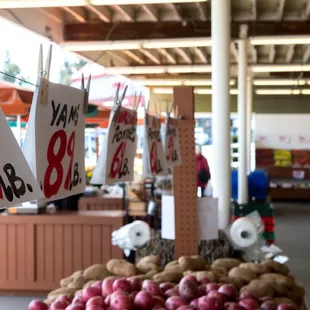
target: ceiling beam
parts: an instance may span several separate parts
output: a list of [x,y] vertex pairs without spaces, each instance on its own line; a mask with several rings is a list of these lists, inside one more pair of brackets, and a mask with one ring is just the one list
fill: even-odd
[[310,58],[310,46],[308,45],[305,50],[303,55],[302,62],[304,63],[308,63]]
[[195,52],[202,63],[208,63],[208,60],[206,55],[200,48],[196,47],[194,48],[194,52]]
[[255,46],[251,46],[251,50],[252,60],[253,63],[257,63],[258,61],[258,55],[257,50]]
[[291,63],[294,55],[295,50],[295,46],[294,45],[290,45],[289,44],[288,49],[286,56],[286,61],[287,63]]
[[145,61],[131,51],[123,51],[124,55],[125,54],[136,62],[143,65],[144,63],[145,65]]
[[192,63],[192,60],[190,56],[188,56],[188,55],[183,49],[179,48],[175,48],[176,53],[182,58],[183,58],[184,62],[188,64]]
[[308,1],[305,4],[305,8],[302,13],[302,17],[304,20],[308,20],[310,16],[310,0],[306,0]]
[[69,14],[77,21],[81,23],[85,23],[86,22],[86,18],[85,18],[83,13],[80,8],[64,7],[63,6],[63,10]]
[[284,15],[284,11],[286,2],[286,0],[278,0],[280,1],[279,6],[278,16],[278,20],[282,20]]
[[269,57],[269,63],[274,63],[276,54],[276,49],[274,45],[272,45],[270,46]]
[[110,13],[109,15],[106,9],[99,9],[99,8],[89,4],[85,7],[90,11],[94,13],[94,14],[98,16],[99,19],[106,23],[109,23],[111,20],[112,19],[108,16],[112,15]]
[[252,16],[253,20],[257,20],[257,0],[251,0],[252,4]]
[[131,11],[128,7],[125,8],[119,5],[112,5],[113,9],[124,17],[130,22],[133,22],[134,21],[134,17]]
[[196,7],[197,7],[200,19],[201,20],[205,21],[209,18],[207,18],[206,9],[205,5],[199,2],[196,2]]
[[151,20],[156,22],[157,20],[158,22],[158,13],[157,9],[153,6],[145,4],[142,4],[141,6],[142,10],[144,10],[148,15],[151,19]]
[[182,20],[183,19],[179,11],[176,7],[175,4],[171,3],[166,3],[166,4],[170,9],[178,20]]
[[[126,40],[166,38],[178,38],[201,37],[211,37],[211,23],[208,21],[197,21],[193,22],[189,21],[185,23],[181,21],[163,22],[152,22],[127,22],[109,23],[105,24],[101,23],[72,23],[64,25],[64,36],[66,41],[90,41],[105,40],[109,34],[109,40]],[[294,22],[290,21],[280,22],[231,22],[231,37],[236,40],[239,36],[239,29],[241,24],[248,24],[248,36],[279,36],[310,35],[310,21],[298,21]]]
[[147,57],[156,64],[160,65],[158,64],[160,64],[160,60],[149,51],[148,50],[140,49],[139,51]]
[[[166,59],[169,63],[176,64],[176,60],[175,59],[171,54],[166,51],[168,50],[162,49],[157,49],[160,54],[165,58],[163,59]],[[164,61],[161,62],[164,63]]]

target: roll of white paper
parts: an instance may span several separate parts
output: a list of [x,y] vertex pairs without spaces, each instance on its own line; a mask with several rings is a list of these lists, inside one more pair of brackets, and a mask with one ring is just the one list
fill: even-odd
[[231,225],[230,232],[231,239],[236,246],[243,248],[249,247],[253,245],[257,242],[258,238],[258,234],[257,230],[255,226],[251,221],[246,218],[239,218]]

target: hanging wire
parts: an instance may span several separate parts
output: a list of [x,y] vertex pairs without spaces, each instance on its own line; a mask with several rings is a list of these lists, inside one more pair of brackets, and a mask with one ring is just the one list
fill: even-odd
[[2,74],[6,76],[10,77],[25,83],[29,84],[33,86],[38,87],[37,85],[33,83],[22,79],[7,73],[2,71],[0,71],[0,74]]

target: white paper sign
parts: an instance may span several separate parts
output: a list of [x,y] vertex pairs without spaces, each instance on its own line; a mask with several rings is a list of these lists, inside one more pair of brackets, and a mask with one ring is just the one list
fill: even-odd
[[[200,240],[211,240],[218,239],[218,200],[215,198],[204,197],[202,198],[198,198],[197,208],[198,216],[197,218],[199,227],[199,236]],[[175,213],[174,196],[168,196],[162,195],[162,219],[161,236],[163,239],[174,240],[175,238]]]
[[85,154],[84,139],[85,117],[83,109],[84,103],[84,91],[71,87],[59,84],[48,82],[48,98],[46,104],[42,104],[39,95],[42,87],[37,88],[35,93],[31,110],[28,129],[23,150],[26,158],[38,181],[46,198],[38,200],[38,204],[42,204],[48,201],[61,199],[73,195],[84,192],[85,186]]
[[24,157],[12,131],[8,125],[5,116],[0,108],[0,139],[1,143],[0,160],[0,207],[4,208],[23,203],[29,201],[36,200],[43,197],[43,195],[27,162]]
[[144,132],[144,151],[143,156],[143,174],[147,176],[167,175],[168,171],[167,162],[164,150],[160,132],[161,126],[161,118],[145,113]]
[[165,151],[167,163],[168,167],[171,168],[177,166],[181,164],[181,156],[179,140],[178,121],[177,119],[168,116],[166,119],[165,138]]
[[92,176],[91,183],[94,184],[112,184],[118,182],[124,182],[133,181],[134,175],[134,160],[136,155],[137,139],[136,131],[137,125],[137,113],[135,110],[126,108],[119,106],[116,111],[112,113],[110,120],[106,139],[95,169]]

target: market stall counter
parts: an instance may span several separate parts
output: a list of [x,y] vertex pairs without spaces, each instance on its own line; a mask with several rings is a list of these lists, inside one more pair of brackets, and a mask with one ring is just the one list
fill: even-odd
[[0,216],[0,291],[49,291],[58,287],[60,279],[77,270],[84,269],[96,263],[105,263],[112,258],[122,258],[122,251],[118,248],[111,245],[111,232],[123,226],[124,211],[80,211],[68,213],[59,213],[52,215],[33,215]]

